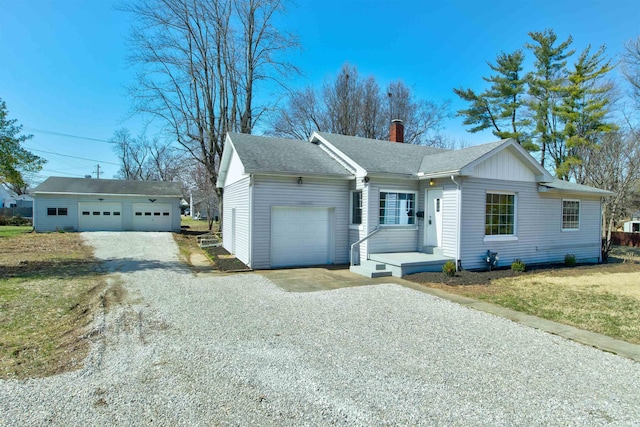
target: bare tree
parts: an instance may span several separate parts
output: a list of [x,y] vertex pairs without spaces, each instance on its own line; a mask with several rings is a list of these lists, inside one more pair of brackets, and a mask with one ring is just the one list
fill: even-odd
[[145,164],[148,157],[148,145],[143,135],[137,138],[132,136],[129,130],[123,128],[116,131],[110,141],[113,145],[113,148],[120,160],[121,165],[118,174],[118,178],[126,180],[146,180]]
[[615,230],[616,223],[625,217],[632,207],[631,202],[634,187],[640,178],[640,134],[632,129],[628,131],[620,131],[607,133],[603,138],[601,143],[590,152],[584,159],[584,170],[586,174],[586,183],[593,186],[614,192],[614,195],[605,199],[603,214],[603,257],[605,261],[611,248],[611,232]]
[[631,88],[630,94],[637,104],[640,106],[640,36],[635,39],[629,40],[625,45],[625,52],[622,61],[622,70],[626,81],[630,84]]
[[281,77],[294,70],[292,66],[278,59],[278,55],[297,45],[295,37],[280,31],[273,25],[276,16],[284,11],[284,0],[138,0],[121,4],[119,8],[134,15],[134,27],[131,39],[133,62],[139,66],[138,83],[131,91],[136,101],[135,110],[160,120],[174,139],[195,160],[201,164],[218,197],[222,202],[222,190],[215,188],[220,160],[227,131],[236,131],[249,133],[267,107],[255,105],[254,94],[260,82],[281,83]]
[[354,66],[345,63],[335,79],[327,79],[321,89],[307,88],[291,93],[287,103],[275,113],[272,120],[270,133],[279,136],[306,140],[315,131],[323,131],[368,138],[385,139],[389,138],[389,127],[392,119],[402,119],[405,125],[405,142],[416,144],[430,145],[439,144],[443,139],[439,133],[444,118],[448,116],[448,104],[416,99],[411,89],[401,81],[391,82],[383,93],[375,77],[370,76],[363,80]]

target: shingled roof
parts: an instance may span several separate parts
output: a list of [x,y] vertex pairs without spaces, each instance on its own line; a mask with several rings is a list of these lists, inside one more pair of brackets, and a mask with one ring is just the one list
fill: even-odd
[[455,153],[455,151],[439,148],[377,140],[373,139],[341,135],[324,132],[316,132],[320,137],[334,146],[354,161],[369,173],[380,173],[414,175],[418,172],[424,157],[442,153]]
[[35,194],[68,194],[78,195],[93,194],[112,195],[135,196],[151,196],[182,197],[182,191],[181,184],[177,182],[151,181],[138,181],[82,178],[49,177],[32,191]]
[[246,173],[274,173],[298,175],[317,175],[350,176],[349,172],[319,147],[306,141],[267,137],[236,133],[229,133],[229,137],[241,160]]

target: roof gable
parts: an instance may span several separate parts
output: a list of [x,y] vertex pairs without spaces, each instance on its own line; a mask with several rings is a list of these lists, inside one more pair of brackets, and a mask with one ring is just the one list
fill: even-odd
[[446,149],[386,141],[327,133],[328,132],[315,132],[311,138],[312,142],[319,142],[328,144],[337,151],[344,161],[351,161],[361,168],[365,174],[392,174],[411,175],[415,176],[419,169],[423,156],[451,151]]
[[236,133],[229,133],[228,138],[232,143],[232,147],[237,153],[246,173],[264,173],[298,175],[319,175],[345,177],[351,176],[350,172],[343,166],[329,156],[317,145],[304,141],[251,135]]
[[177,182],[153,181],[138,181],[80,178],[54,177],[49,177],[33,190],[33,194],[95,194],[133,196],[151,196],[182,197],[182,191],[181,184]]

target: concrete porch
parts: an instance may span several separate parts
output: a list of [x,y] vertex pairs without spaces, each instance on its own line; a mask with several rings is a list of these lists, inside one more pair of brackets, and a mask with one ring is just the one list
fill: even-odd
[[349,267],[352,272],[371,278],[388,276],[401,277],[408,274],[423,272],[440,272],[447,261],[455,261],[454,259],[443,255],[440,251],[436,250],[432,253],[416,252],[381,253],[369,254],[369,259],[361,261],[360,265]]

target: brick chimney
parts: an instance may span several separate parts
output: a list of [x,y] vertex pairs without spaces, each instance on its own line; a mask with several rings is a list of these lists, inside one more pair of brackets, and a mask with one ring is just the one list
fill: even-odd
[[391,142],[404,143],[404,128],[402,120],[398,119],[394,119],[391,124],[390,131],[390,135],[389,139]]

